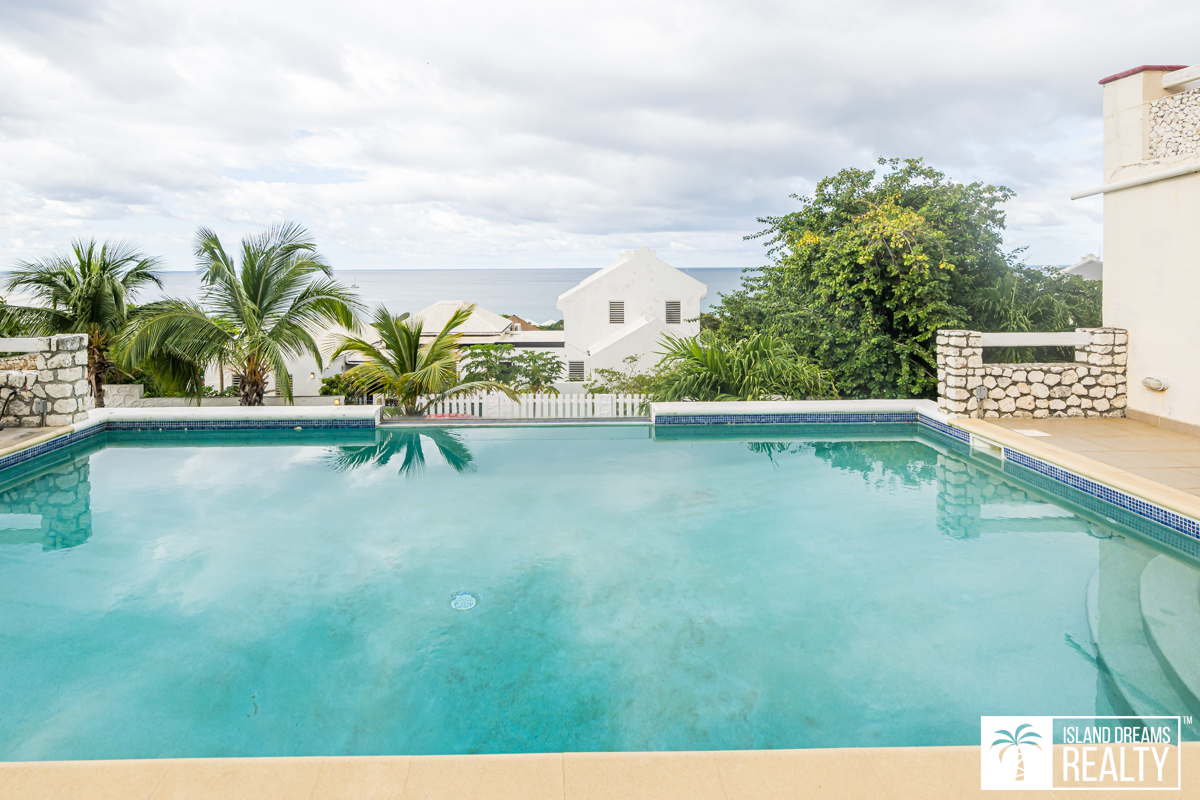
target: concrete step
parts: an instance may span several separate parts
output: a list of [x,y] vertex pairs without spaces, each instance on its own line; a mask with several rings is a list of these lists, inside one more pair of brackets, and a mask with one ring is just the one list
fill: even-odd
[[1087,616],[1093,642],[1116,687],[1134,714],[1149,716],[1178,715],[1187,713],[1189,707],[1167,677],[1159,660],[1149,643],[1141,611],[1140,597],[1141,577],[1146,565],[1158,554],[1148,549],[1120,547],[1110,552],[1087,586]]
[[1158,555],[1147,564],[1140,577],[1140,607],[1148,640],[1158,657],[1165,673],[1193,711],[1200,710],[1200,571],[1167,555]]

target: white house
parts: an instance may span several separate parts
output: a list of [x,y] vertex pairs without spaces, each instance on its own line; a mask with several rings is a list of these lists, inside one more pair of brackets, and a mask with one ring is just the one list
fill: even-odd
[[1062,274],[1078,276],[1085,280],[1092,281],[1101,281],[1103,278],[1103,261],[1093,254],[1089,253],[1081,258],[1080,260],[1066,268],[1062,269]]
[[655,252],[644,246],[640,250],[622,252],[617,261],[591,275],[558,298],[557,307],[563,313],[565,337],[564,358],[567,362],[569,377],[576,380],[587,377],[597,368],[624,369],[627,356],[638,356],[634,369],[647,369],[657,363],[661,340],[664,333],[690,337],[699,333],[700,304],[707,294],[706,285],[657,258]]

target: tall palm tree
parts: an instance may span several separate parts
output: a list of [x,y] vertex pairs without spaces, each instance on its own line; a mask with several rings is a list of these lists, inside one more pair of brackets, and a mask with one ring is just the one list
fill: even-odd
[[434,403],[451,397],[482,392],[500,392],[515,400],[520,399],[512,388],[493,380],[462,381],[458,367],[462,353],[459,348],[461,335],[453,331],[467,321],[475,307],[469,304],[456,311],[437,335],[427,343],[421,343],[422,321],[406,319],[407,315],[394,316],[383,306],[378,307],[371,323],[379,338],[378,344],[355,336],[335,336],[337,347],[334,356],[353,351],[367,360],[347,371],[344,376],[363,394],[381,394],[388,400],[389,414],[401,413],[408,416],[423,416]]
[[1002,764],[1004,755],[1010,748],[1015,747],[1017,754],[1017,764],[1016,781],[1023,781],[1025,776],[1023,757],[1021,750],[1022,745],[1031,746],[1041,750],[1040,745],[1032,740],[1042,738],[1038,733],[1031,731],[1021,732],[1026,728],[1032,728],[1031,724],[1021,724],[1013,733],[1006,730],[998,730],[994,732],[1003,736],[993,742],[990,749],[1000,745],[1005,745],[999,752],[998,757]]
[[195,250],[201,282],[200,301],[168,300],[146,306],[139,314],[128,340],[127,357],[134,365],[165,352],[204,367],[214,364],[230,366],[240,381],[240,405],[262,406],[267,381],[273,375],[281,394],[291,402],[292,388],[286,361],[307,351],[322,365],[321,351],[314,337],[332,324],[355,330],[361,305],[355,295],[334,280],[331,268],[318,253],[315,244],[303,227],[287,222],[241,241],[240,265],[225,250],[216,234],[205,228],[197,230]]
[[5,280],[8,291],[20,291],[39,302],[36,306],[5,305],[2,311],[10,328],[14,322],[29,333],[40,336],[73,333],[88,334],[88,356],[87,375],[97,407],[104,407],[103,384],[110,376],[122,373],[116,351],[121,333],[132,315],[132,301],[138,290],[150,285],[162,286],[157,259],[145,256],[127,242],[97,244],[95,239],[72,241],[70,256],[54,255],[38,261],[17,263]]

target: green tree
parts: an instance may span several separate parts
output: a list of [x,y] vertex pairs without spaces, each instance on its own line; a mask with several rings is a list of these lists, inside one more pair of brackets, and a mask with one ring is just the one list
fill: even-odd
[[552,353],[524,350],[519,351],[507,342],[467,347],[462,367],[463,379],[493,381],[507,385],[521,392],[550,393],[557,394],[557,390],[552,386],[553,381],[558,380],[564,370],[561,360]]
[[623,359],[624,369],[598,368],[593,370],[588,381],[583,385],[589,395],[608,394],[641,395],[653,395],[662,377],[662,370],[658,364],[646,372],[638,369],[641,356],[631,354]]
[[333,357],[349,351],[365,357],[366,361],[349,369],[344,375],[361,393],[383,395],[388,406],[384,413],[423,416],[434,403],[452,397],[483,392],[500,392],[515,400],[519,398],[511,387],[494,380],[463,380],[459,373],[461,335],[452,331],[464,324],[474,310],[474,305],[467,305],[456,311],[441,330],[426,343],[422,343],[423,326],[419,320],[407,320],[407,315],[393,316],[383,305],[377,308],[371,324],[379,338],[379,345],[356,336],[337,336],[338,346]]
[[788,215],[759,219],[769,227],[752,238],[765,238],[772,265],[747,273],[740,290],[724,297],[716,312],[721,338],[734,342],[757,333],[771,333],[832,374],[840,392],[849,397],[926,396],[936,391],[935,330],[963,325],[971,318],[967,300],[983,287],[993,285],[1008,270],[1010,257],[1001,250],[1004,216],[1000,207],[1013,193],[1004,187],[955,183],[919,160],[879,160],[885,171],[848,169],[820,181],[811,197],[800,198],[801,209]]
[[38,261],[18,263],[4,281],[9,291],[19,291],[39,301],[37,306],[3,306],[4,326],[40,336],[74,333],[88,335],[87,377],[92,389],[96,407],[104,407],[103,385],[110,377],[123,374],[118,365],[120,337],[132,317],[132,301],[139,290],[151,285],[162,287],[157,259],[145,256],[125,242],[97,244],[95,240],[75,239],[68,256],[54,255]]
[[783,341],[766,334],[754,334],[748,339],[733,343],[721,340],[713,331],[705,331],[697,336],[686,338],[665,335],[660,377],[653,389],[652,400],[656,402],[692,401],[747,401],[777,399],[806,399],[836,397],[836,391],[828,373],[798,355]]
[[[1001,276],[995,285],[982,288],[969,303],[973,314],[972,327],[981,330],[1003,332],[1068,331],[1078,327],[1099,327],[1102,323],[1102,282],[1086,281],[1078,276],[1018,267]],[[1053,348],[1004,348],[997,355],[1002,361],[1073,360],[1073,353]]]
[[291,403],[292,389],[286,361],[308,351],[321,366],[323,357],[315,337],[332,324],[356,330],[360,304],[355,295],[333,279],[331,267],[318,254],[315,243],[301,226],[285,222],[241,241],[240,263],[226,252],[216,234],[204,228],[197,230],[195,250],[201,282],[201,300],[168,300],[150,304],[140,310],[129,335],[126,355],[130,364],[139,365],[164,353],[194,364],[201,371],[209,365],[230,366],[239,378],[240,405],[262,406],[266,384],[273,375],[281,394]]

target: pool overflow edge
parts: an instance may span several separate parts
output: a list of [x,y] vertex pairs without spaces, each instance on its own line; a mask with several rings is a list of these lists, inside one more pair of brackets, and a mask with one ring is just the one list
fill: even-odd
[[[884,424],[915,424],[951,446],[995,456],[1004,471],[1026,481],[1036,477],[1044,490],[1058,484],[1182,534],[1192,540],[1200,541],[1200,521],[1012,448],[947,424],[938,414],[906,409],[902,411],[842,411],[826,410],[791,413],[744,412],[683,414],[653,413],[649,420],[605,420],[599,425],[646,424],[653,426],[711,425]],[[49,438],[40,438],[22,447],[20,442],[0,457],[0,471],[81,442],[107,431],[235,431],[258,430],[367,429],[390,426],[375,417],[268,419],[238,418],[216,419],[100,419],[67,428],[63,434]],[[596,425],[589,420],[504,420],[472,422],[469,426],[496,425]],[[462,421],[446,420],[441,426],[460,426]],[[438,421],[431,420],[415,423],[421,425],[437,425]]]

